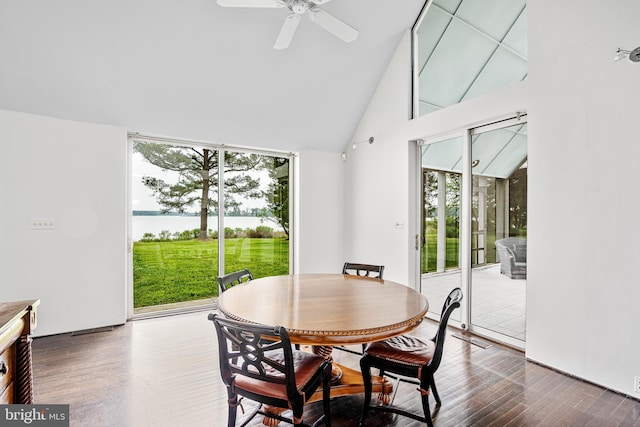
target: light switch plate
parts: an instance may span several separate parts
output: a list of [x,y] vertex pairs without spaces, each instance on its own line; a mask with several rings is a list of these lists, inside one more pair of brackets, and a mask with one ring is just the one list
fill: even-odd
[[54,219],[50,218],[33,218],[31,221],[31,229],[34,230],[52,230],[56,228],[56,224]]

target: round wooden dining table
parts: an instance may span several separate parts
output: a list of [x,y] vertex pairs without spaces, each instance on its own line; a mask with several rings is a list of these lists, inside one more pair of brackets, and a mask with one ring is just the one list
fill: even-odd
[[[312,346],[313,352],[330,359],[333,346],[347,344],[363,344],[403,334],[417,327],[422,321],[429,308],[427,299],[421,294],[406,286],[392,281],[344,274],[299,274],[259,278],[235,286],[222,293],[218,300],[218,308],[227,317],[238,321],[286,327],[292,343]],[[332,386],[331,396],[338,396],[363,392],[362,377],[360,371],[334,364],[336,381]],[[391,393],[392,385],[381,378],[374,378],[374,392]]]
[[218,308],[228,318],[253,323],[282,326],[286,328],[293,343],[328,346],[342,344],[362,344],[395,336],[413,329],[422,321],[428,309],[428,303],[425,297],[411,288],[391,281],[344,274],[301,274],[259,278],[233,287],[219,295]]

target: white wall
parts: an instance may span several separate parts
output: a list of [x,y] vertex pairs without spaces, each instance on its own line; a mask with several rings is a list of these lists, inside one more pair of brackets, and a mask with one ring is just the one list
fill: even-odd
[[640,65],[629,61],[612,62],[617,47],[632,49],[640,45],[640,35],[637,18],[640,14],[640,2],[634,0],[590,1],[567,0],[562,2],[529,2],[529,77],[530,81],[529,154],[529,262],[533,267],[528,278],[527,331],[527,357],[616,390],[640,397],[632,388],[633,376],[640,375],[640,322],[637,315],[640,290],[637,266],[640,229],[637,212],[640,178],[640,137],[637,128],[640,106]]
[[[640,224],[633,208],[638,202],[640,139],[636,124],[640,110],[640,64],[612,62],[616,47],[632,49],[638,46],[637,18],[640,12],[640,2],[628,0],[605,2],[571,0],[564,2],[528,2],[529,31],[529,79],[511,86],[409,122],[406,118],[410,42],[405,36],[356,132],[355,140],[376,136],[374,145],[351,151],[346,167],[345,244],[347,257],[386,265],[385,277],[412,285],[411,261],[415,220],[410,190],[417,177],[407,172],[415,154],[406,141],[442,134],[463,126],[486,122],[520,111],[528,111],[529,135],[527,357],[598,384],[639,397],[632,390],[633,375],[640,375],[640,323],[637,318],[640,289],[634,262],[639,253]],[[410,225],[404,230],[392,229],[393,221],[407,217]]]
[[[124,323],[126,314],[125,290],[126,232],[126,182],[127,137],[125,129],[114,127],[68,121],[8,111],[0,110],[0,142],[2,161],[0,170],[0,301],[40,299],[39,323],[34,335],[38,336]],[[33,218],[55,219],[55,229],[38,231],[30,229]]]
[[[407,66],[410,62],[410,34],[406,32],[355,133],[353,140],[358,143],[355,150],[350,143],[345,149],[347,155],[345,177],[345,255],[348,261],[385,265],[385,278],[403,283],[408,283],[410,270],[407,264],[411,262],[408,252],[409,208],[409,175],[408,170],[410,147],[405,131],[410,112],[411,71]],[[362,143],[370,137],[374,138],[373,144]],[[396,223],[403,223],[405,228],[396,228]]]
[[344,204],[343,200],[344,166],[340,153],[305,151],[298,154],[295,172],[297,176],[295,189],[297,202],[295,220],[296,230],[294,230],[295,241],[294,269],[295,273],[340,273],[344,260],[344,254],[342,249]]

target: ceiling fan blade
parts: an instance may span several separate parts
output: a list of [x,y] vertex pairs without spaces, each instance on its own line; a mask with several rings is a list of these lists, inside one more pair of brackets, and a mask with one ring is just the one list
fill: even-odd
[[315,4],[317,5],[321,5],[327,3],[332,0],[310,0],[310,2]]
[[221,6],[226,7],[243,7],[266,8],[280,8],[285,6],[284,2],[280,0],[217,0],[216,3]]
[[358,37],[359,32],[354,28],[325,11],[319,8],[315,8],[309,11],[309,18],[314,22],[323,28],[346,42],[352,42]]
[[286,17],[276,41],[274,45],[274,49],[285,49],[289,46],[294,35],[298,25],[300,21],[301,15],[291,14]]

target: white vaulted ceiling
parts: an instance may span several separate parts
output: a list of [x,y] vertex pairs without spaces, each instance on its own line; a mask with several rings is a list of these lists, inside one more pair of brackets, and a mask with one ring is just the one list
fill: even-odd
[[273,45],[288,10],[282,9],[222,8],[213,0],[32,0],[26,1],[0,0],[0,108],[74,120],[124,126],[130,131],[228,144],[296,151],[300,150],[341,151],[351,142],[352,135],[404,31],[412,26],[425,0],[332,0],[321,7],[359,30],[359,38],[347,44],[305,18],[301,21],[290,47],[285,50],[274,50]]

